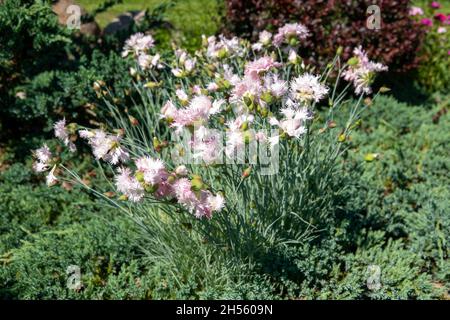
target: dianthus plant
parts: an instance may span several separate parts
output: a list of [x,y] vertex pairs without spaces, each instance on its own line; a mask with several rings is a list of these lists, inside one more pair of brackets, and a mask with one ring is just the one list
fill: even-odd
[[[325,70],[316,70],[305,64],[297,52],[309,33],[303,25],[289,23],[274,34],[265,31],[260,34],[259,41],[253,44],[238,38],[227,39],[223,36],[203,37],[203,47],[194,54],[176,48],[173,53],[157,54],[151,35],[135,34],[125,44],[122,57],[136,61],[130,72],[135,80],[129,87],[140,94],[140,99],[123,110],[118,108],[106,85],[101,80],[94,82],[94,87],[111,111],[111,117],[100,127],[88,128],[61,120],[55,124],[55,136],[74,153],[82,140],[91,147],[95,159],[104,161],[114,176],[105,175],[114,190],[92,190],[100,195],[107,194],[108,200],[145,224],[143,217],[151,213],[162,222],[172,221],[196,230],[206,240],[235,253],[250,256],[277,246],[298,244],[319,230],[333,212],[334,200],[345,186],[340,185],[338,164],[352,129],[357,126],[365,95],[370,94],[375,72],[386,70],[383,65],[370,61],[362,48],[355,48],[354,57],[346,63],[341,61],[339,51]],[[79,175],[57,159],[46,145],[35,151],[34,169],[39,172],[48,172],[47,183],[53,185],[66,179],[83,183]],[[349,110],[348,122],[339,124],[334,121],[334,113]],[[353,85],[357,99],[350,99],[348,92]],[[340,106],[352,104],[347,109]]]

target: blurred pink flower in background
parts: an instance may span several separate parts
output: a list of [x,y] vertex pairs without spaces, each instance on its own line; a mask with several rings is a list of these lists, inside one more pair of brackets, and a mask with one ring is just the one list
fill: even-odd
[[434,17],[437,21],[438,20],[443,23],[447,20],[447,16],[445,14],[441,13],[436,13]]
[[446,31],[447,31],[445,27],[440,27],[437,29],[437,33],[442,34],[442,33],[446,33]]
[[409,10],[409,15],[414,16],[419,15],[423,15],[424,13],[422,9],[420,7],[412,6]]
[[432,1],[434,2],[431,2],[430,6],[434,9],[437,9],[441,7],[440,3],[436,1]]
[[428,26],[432,26],[433,24],[432,20],[428,18],[424,18],[420,20],[421,24]]

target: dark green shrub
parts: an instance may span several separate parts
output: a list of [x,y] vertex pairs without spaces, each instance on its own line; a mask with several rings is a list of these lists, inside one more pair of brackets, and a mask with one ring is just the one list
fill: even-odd
[[[301,46],[300,52],[303,58],[307,59],[317,64],[325,64],[333,58],[338,48],[343,47],[344,60],[351,57],[353,49],[361,44],[371,58],[387,65],[394,71],[402,71],[409,70],[417,66],[417,59],[416,52],[420,46],[423,36],[423,32],[415,21],[408,16],[408,0],[384,1],[375,2],[366,0],[350,1],[304,0],[300,1],[286,0],[227,0],[226,29],[230,32],[248,37],[255,38],[258,32],[268,28],[275,30],[279,27],[291,22],[299,22],[308,27],[311,35]],[[379,5],[382,20],[380,30],[371,30],[366,25],[368,16],[366,9],[373,4]]]

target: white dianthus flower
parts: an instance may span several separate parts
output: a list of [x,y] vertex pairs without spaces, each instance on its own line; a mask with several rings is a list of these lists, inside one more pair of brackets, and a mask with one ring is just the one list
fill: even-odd
[[321,84],[319,80],[319,76],[306,73],[292,80],[290,84],[291,88],[290,91],[292,99],[296,101],[304,103],[317,102],[327,95],[329,89],[325,85]]

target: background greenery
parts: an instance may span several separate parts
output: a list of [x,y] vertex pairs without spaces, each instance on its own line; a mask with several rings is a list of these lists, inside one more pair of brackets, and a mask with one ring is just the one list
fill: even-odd
[[[116,17],[124,12],[138,10],[153,9],[159,5],[166,3],[174,5],[167,10],[168,21],[173,29],[170,30],[170,36],[165,37],[167,40],[176,41],[189,48],[198,47],[200,43],[202,34],[215,34],[219,29],[221,25],[221,12],[224,6],[220,0],[167,0],[163,1],[155,0],[127,0],[112,7],[105,12],[98,14],[95,19],[100,26],[104,27]],[[77,2],[88,11],[92,10],[102,3],[102,0],[81,0]]]
[[[91,83],[99,79],[106,81],[127,104],[127,65],[114,50],[116,43],[94,50],[57,28],[49,36],[62,33],[71,39],[67,45],[70,52],[81,52],[82,59],[68,67],[36,69],[19,70],[18,84],[2,95],[2,102],[14,101],[13,105],[2,104],[2,120],[14,118],[17,123],[32,124],[13,136],[8,125],[2,128],[0,143],[0,299],[93,299],[236,298],[403,299],[449,298],[450,282],[450,222],[449,159],[450,141],[449,94],[425,93],[420,86],[406,86],[391,82],[392,92],[367,105],[360,128],[352,134],[348,153],[342,163],[345,181],[349,181],[348,200],[342,203],[336,220],[325,230],[320,242],[307,242],[298,249],[279,252],[261,265],[242,265],[238,262],[222,261],[215,256],[214,248],[191,236],[184,228],[178,229],[179,239],[168,239],[165,258],[148,255],[154,240],[143,236],[133,222],[105,203],[77,188],[68,186],[47,188],[41,178],[31,172],[30,150],[50,137],[50,124],[63,114],[88,122],[97,120],[95,114],[103,111]],[[199,45],[199,35],[215,33],[220,27],[220,3],[214,0],[202,1],[189,0],[177,2],[164,16],[175,28],[162,31],[161,41],[171,36],[191,49]],[[95,18],[103,26],[118,13],[128,10],[155,6],[158,1],[126,1]],[[78,292],[66,288],[66,268],[73,264],[81,266],[83,287]],[[366,285],[367,265],[380,265],[382,286],[379,291],[369,291]],[[100,184],[95,168],[87,161],[73,161],[66,155],[74,167],[91,171],[90,184]],[[35,43],[32,47],[37,57],[45,56],[46,49]],[[27,91],[26,101],[10,100],[18,91]],[[100,1],[83,1],[85,9],[92,10]],[[42,25],[55,26],[47,17],[42,17]],[[81,111],[88,102],[95,107],[88,112]],[[3,19],[2,30],[14,21]],[[8,53],[5,42],[1,42],[2,53]],[[11,48],[19,38],[9,37]],[[63,106],[62,112],[55,112],[57,106]],[[1,55],[6,62],[10,57]]]

